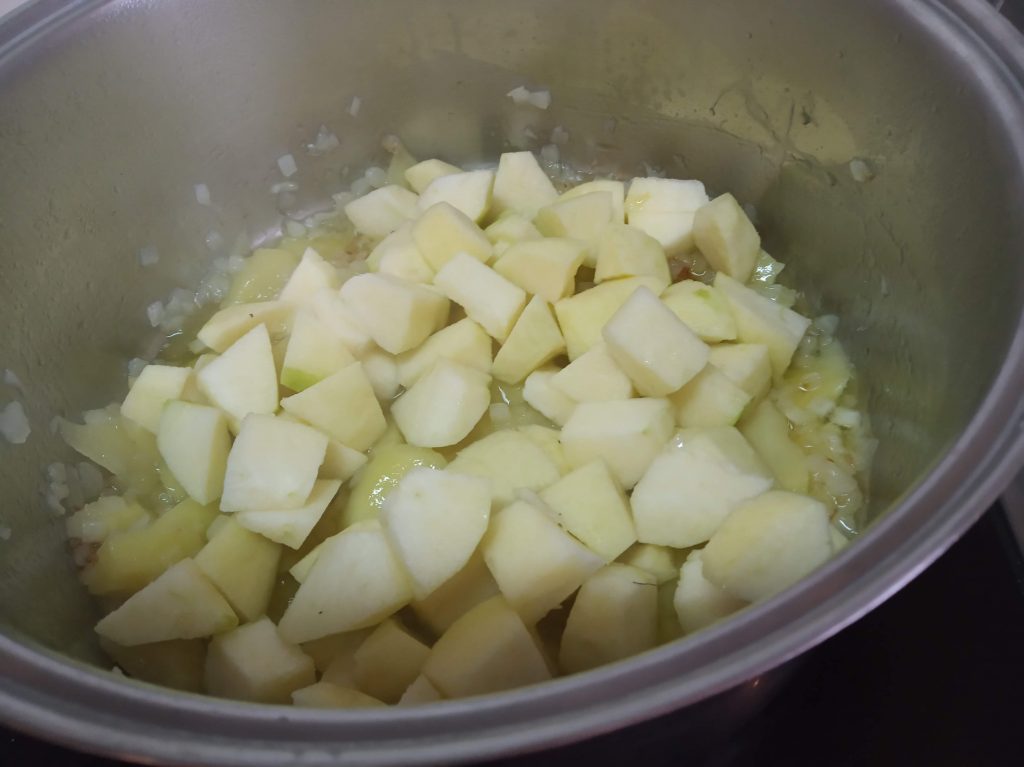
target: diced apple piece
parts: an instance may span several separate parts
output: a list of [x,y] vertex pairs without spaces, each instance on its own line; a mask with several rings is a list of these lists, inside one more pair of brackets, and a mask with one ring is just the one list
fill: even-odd
[[101,637],[100,645],[104,652],[112,658],[117,665],[132,677],[165,687],[195,693],[202,693],[203,673],[207,645],[202,639],[177,640],[124,647]]
[[291,642],[301,643],[339,632],[345,632],[373,625],[398,610],[410,601],[412,594],[407,575],[377,521],[368,521],[355,524],[327,541],[280,621],[281,634]]
[[86,505],[67,519],[66,528],[69,540],[90,543],[101,543],[111,536],[124,531],[145,527],[151,520],[151,515],[136,502],[127,500],[119,496],[102,496],[93,502]]
[[541,296],[534,296],[523,310],[505,341],[494,358],[492,372],[496,379],[509,383],[519,383],[530,373],[565,351],[565,343],[550,305]]
[[324,548],[326,543],[336,536],[332,536],[315,547],[305,556],[289,568],[289,574],[301,585],[305,580],[317,559]]
[[448,471],[490,479],[494,503],[499,507],[513,502],[519,489],[538,491],[556,482],[560,477],[559,469],[545,450],[524,433],[507,429],[492,433],[463,448],[448,466]]
[[422,194],[433,181],[444,176],[462,173],[462,169],[438,159],[429,159],[417,163],[407,169],[404,174],[409,184],[416,193]]
[[500,593],[478,547],[463,568],[424,599],[412,602],[411,607],[419,619],[438,635],[442,634],[460,617],[479,604]]
[[304,652],[312,658],[317,668],[322,674],[322,680],[339,686],[354,687],[354,653],[372,632],[374,628],[365,628],[360,630],[329,635],[300,645]]
[[430,652],[430,648],[409,634],[394,620],[390,619],[383,622],[357,649],[354,656],[354,678],[359,689],[386,703],[397,703],[403,693],[418,676]]
[[415,219],[419,214],[418,195],[397,185],[389,185],[372,191],[348,203],[343,210],[357,230],[373,238],[382,238],[399,228],[407,221]]
[[400,430],[410,444],[422,447],[442,447],[457,444],[468,434],[487,410],[490,402],[490,377],[477,370],[441,358],[430,370],[392,404],[391,412]]
[[694,237],[697,247],[715,270],[743,283],[749,280],[760,252],[760,237],[741,206],[731,194],[725,193],[698,210],[694,222]]
[[529,293],[539,296],[552,303],[573,294],[575,285],[574,281],[576,273],[583,262],[587,252],[586,245],[576,240],[560,238],[546,238],[516,243],[507,248],[494,265],[494,270]]
[[692,211],[658,212],[654,211],[637,211],[629,215],[629,227],[640,231],[658,243],[666,256],[673,256],[687,253],[694,248],[694,222],[696,213]]
[[412,225],[411,221],[389,235],[376,246],[367,259],[367,263],[371,271],[392,275],[416,283],[431,284],[435,272],[421,254],[412,236]]
[[191,373],[179,399],[196,404],[205,405],[211,405],[210,401],[200,390],[197,381],[197,373],[220,355],[211,352],[207,352],[197,357],[191,368]]
[[602,329],[616,312],[639,287],[643,286],[658,294],[668,285],[662,281],[648,276],[608,281],[557,302],[555,306],[555,312],[567,344],[569,360],[574,360],[596,344],[602,341]]
[[704,576],[712,583],[736,597],[750,601],[764,599],[788,587],[828,560],[832,553],[827,509],[823,504],[810,497],[782,491],[771,491],[741,503],[730,513],[704,548],[702,558]]
[[172,565],[197,553],[206,544],[205,532],[217,514],[215,508],[203,506],[189,499],[168,510],[146,527],[125,531],[109,536],[97,551],[95,560],[82,571],[81,578],[91,593],[123,595],[134,593],[146,586]]
[[559,372],[557,368],[545,368],[534,371],[526,378],[523,388],[523,395],[526,402],[545,417],[554,423],[560,426],[564,425],[571,415],[577,403],[576,401],[554,386],[553,381]]
[[355,359],[341,338],[320,321],[312,310],[300,309],[295,315],[292,331],[288,340],[280,378],[282,385],[297,392],[302,391],[354,362]]
[[686,633],[697,631],[733,614],[746,606],[747,602],[733,596],[709,582],[703,575],[702,551],[696,550],[690,552],[681,568],[673,601],[680,627]]
[[198,386],[211,403],[223,410],[235,421],[240,421],[250,414],[272,414],[278,407],[278,387],[277,372],[268,331],[264,325],[258,325],[238,340],[220,356],[204,367],[197,375]]
[[665,283],[671,282],[671,277],[665,253],[658,241],[636,228],[623,224],[610,224],[601,235],[597,246],[595,282],[599,283],[616,278],[640,276],[648,276]]
[[279,301],[266,301],[262,302],[231,305],[217,312],[197,333],[197,339],[215,352],[224,352],[236,342],[259,325],[265,325],[276,335],[286,331],[294,308],[290,303]]
[[[386,421],[372,386],[365,373],[362,364],[358,362],[350,365],[302,392],[283,399],[281,405],[285,412],[316,427],[332,438],[356,450],[366,450],[386,431]],[[282,503],[277,508],[288,508]]]
[[157,444],[161,456],[174,476],[188,495],[204,505],[216,501],[221,495],[231,441],[227,421],[222,411],[216,408],[180,401],[166,403],[159,424]]
[[360,327],[351,310],[342,300],[338,291],[330,290],[323,290],[316,293],[310,300],[309,304],[317,318],[342,340],[351,353],[357,357],[368,351],[373,345],[373,341],[367,333]]
[[560,475],[564,475],[570,472],[572,468],[567,460],[561,443],[559,430],[538,424],[527,424],[516,427],[516,431],[527,437],[545,452],[552,461],[558,470]]
[[809,470],[806,456],[801,448],[790,437],[790,426],[788,421],[770,401],[764,399],[745,417],[739,427],[741,432],[771,471],[782,489],[797,493],[806,493],[809,485]]
[[341,519],[342,527],[377,517],[385,501],[404,476],[416,467],[443,468],[447,465],[446,459],[439,453],[431,449],[404,444],[396,444],[375,449],[373,456],[352,487],[346,507]]
[[665,644],[683,636],[684,632],[679,623],[673,600],[678,582],[674,580],[658,586],[658,609],[657,630],[658,644]]
[[851,542],[847,536],[838,526],[838,525],[834,523],[830,525],[830,539],[833,552],[836,553],[846,548]]
[[402,386],[409,388],[440,359],[446,359],[488,374],[491,370],[492,360],[492,340],[480,325],[467,317],[431,335],[420,347],[400,355],[397,360],[399,381]]
[[679,574],[679,567],[676,550],[668,547],[642,543],[637,543],[621,556],[618,561],[624,564],[638,568],[650,574],[659,586],[677,578]]
[[369,708],[386,707],[385,703],[358,690],[344,687],[326,681],[316,683],[294,691],[291,696],[293,705],[301,707],[316,708]]
[[163,408],[168,401],[180,399],[188,382],[191,372],[189,368],[150,364],[145,367],[132,385],[121,407],[121,414],[151,432],[157,433]]
[[125,647],[177,639],[190,639],[208,636],[233,628],[237,623],[237,618],[227,602],[191,559],[185,559],[170,567],[151,583],[130,597],[117,609],[103,618],[95,628],[99,635]]
[[[606,191],[596,191],[574,197],[559,199],[540,208],[534,219],[534,223],[538,230],[547,237],[567,237],[590,243],[596,242],[600,235],[613,220],[614,210],[612,194]],[[594,266],[593,256],[589,256],[587,266]]]
[[339,286],[339,278],[337,270],[327,262],[312,248],[307,248],[304,252],[301,260],[282,290],[279,297],[280,301],[301,303],[307,301],[318,291],[324,289],[331,289],[336,290]]
[[412,237],[421,254],[429,265],[435,272],[441,270],[456,254],[464,253],[482,262],[488,261],[492,257],[493,247],[483,232],[470,218],[449,204],[439,203],[426,210],[415,223],[412,230]]
[[493,186],[495,178],[495,171],[484,169],[444,175],[436,177],[422,193],[418,203],[420,210],[424,211],[436,204],[444,202],[451,205],[475,222],[479,222],[490,207]]
[[351,310],[360,325],[380,347],[394,355],[416,347],[435,331],[444,325],[448,316],[448,301],[444,296],[427,287],[389,275],[368,273],[350,278],[341,289],[342,299]]
[[774,484],[771,474],[739,432],[730,426],[684,430],[655,460],[634,489],[631,500],[638,538],[642,542],[684,548],[702,543],[710,538],[738,503],[767,491]]
[[245,528],[230,518],[226,522],[195,557],[194,562],[226,599],[239,617],[246,622],[255,620],[265,613],[277,578],[277,572],[281,546]]
[[575,673],[593,668],[640,653],[655,646],[657,639],[657,585],[649,574],[634,567],[615,563],[606,566],[591,576],[581,587],[569,614],[560,649],[559,664],[565,673]]
[[498,217],[498,219],[484,229],[485,234],[497,250],[500,245],[508,246],[519,242],[539,240],[543,237],[530,220],[517,213],[508,212]]
[[642,398],[622,401],[583,403],[578,405],[563,429],[561,439],[567,459],[572,467],[580,467],[598,458],[602,458],[625,489],[633,488],[674,432],[674,421],[668,400]]
[[321,480],[315,482],[309,497],[302,506],[293,509],[250,511],[238,512],[235,516],[237,523],[248,530],[272,541],[297,549],[302,545],[321,518],[341,486],[341,482],[337,480]]
[[457,620],[434,646],[423,668],[423,675],[446,697],[456,698],[502,691],[544,681],[551,677],[547,664],[536,642],[518,615],[500,595],[482,603]]
[[694,280],[684,280],[667,288],[661,295],[661,300],[699,337],[707,343],[717,343],[736,339],[737,334],[736,324],[727,301],[714,287]]
[[755,399],[767,393],[772,383],[772,370],[768,347],[762,344],[723,344],[710,348],[709,363],[719,369],[731,380]]
[[502,154],[500,158],[493,188],[493,207],[496,213],[515,211],[531,218],[535,215],[538,208],[556,199],[557,193],[554,186],[531,152],[522,151]]
[[355,450],[335,440],[329,440],[325,455],[324,461],[320,468],[318,475],[320,479],[331,479],[343,482],[349,479],[366,464],[368,459],[366,454]]
[[439,691],[425,676],[421,675],[415,679],[403,693],[397,705],[401,706],[410,705],[420,705],[438,701],[444,699]]
[[260,703],[288,703],[294,691],[314,684],[316,677],[313,661],[297,647],[284,640],[277,628],[268,618],[264,617],[217,637],[211,642],[206,660],[205,681],[207,692],[215,696]]
[[669,397],[675,411],[677,425],[683,427],[716,426],[733,426],[738,421],[752,397],[713,365],[707,365],[704,369],[680,389]]
[[222,511],[268,510],[300,507],[309,496],[326,451],[327,437],[311,427],[278,417],[262,415],[249,415],[242,423],[240,431],[229,453],[222,497],[220,506]]
[[648,396],[661,396],[677,391],[705,367],[709,356],[708,347],[647,288],[641,287],[634,292],[606,324],[602,332],[608,351],[617,364],[629,377],[640,394]]
[[483,556],[505,599],[522,617],[525,622],[532,625],[579,588],[583,581],[604,564],[602,558],[570,536],[539,508],[523,501],[515,501],[496,514],[482,544]]
[[405,475],[384,502],[380,518],[386,534],[408,573],[415,599],[423,599],[464,567],[486,531],[490,516],[491,500],[491,484],[488,480],[444,470],[416,466]]
[[460,252],[451,258],[440,270],[435,278],[435,284],[444,294],[464,308],[468,316],[479,324],[491,336],[501,342],[506,339],[526,303],[527,297],[525,291],[496,272],[467,254]]
[[778,381],[786,370],[799,343],[810,324],[810,320],[746,287],[724,273],[719,272],[715,279],[715,287],[721,291],[729,303],[737,324],[737,336],[740,342],[767,345],[774,376]]
[[364,371],[378,400],[386,404],[397,395],[401,387],[398,377],[398,372],[396,356],[380,349],[374,349],[364,354],[361,360]]
[[631,220],[634,214],[643,212],[670,213],[685,211],[695,211],[707,204],[709,199],[701,181],[645,177],[632,179],[625,201],[627,220]]
[[564,192],[560,198],[564,200],[582,196],[594,192],[606,192],[612,195],[612,223],[625,223],[625,184],[621,181],[606,179],[598,179],[582,183]]
[[591,402],[621,400],[629,399],[633,394],[633,384],[629,378],[612,358],[604,342],[599,342],[578,357],[554,376],[550,385],[576,402]]
[[577,469],[540,492],[540,497],[555,516],[556,521],[577,539],[610,563],[637,541],[628,499],[620,486],[602,460],[596,460]]
[[[247,304],[263,302],[276,298],[299,262],[300,255],[281,248],[258,248],[248,257],[244,259],[242,268],[233,276],[229,290],[221,305],[227,307],[239,304]],[[229,345],[233,341],[228,341],[225,346]],[[243,335],[243,330],[236,337]]]

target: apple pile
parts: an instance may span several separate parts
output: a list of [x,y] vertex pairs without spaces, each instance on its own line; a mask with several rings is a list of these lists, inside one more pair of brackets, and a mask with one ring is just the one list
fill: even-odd
[[[615,661],[696,630],[784,589],[827,560],[844,540],[831,521],[841,503],[815,489],[814,457],[793,434],[838,412],[849,423],[853,409],[838,407],[851,373],[837,342],[808,344],[810,320],[754,286],[755,272],[773,264],[744,210],[729,193],[709,201],[701,182],[653,178],[589,181],[559,193],[530,152],[503,154],[496,169],[466,171],[435,159],[408,166],[404,184],[385,185],[345,205],[346,218],[372,247],[363,271],[342,281],[336,267],[309,246],[272,289],[253,288],[253,271],[239,275],[255,301],[228,301],[195,334],[203,352],[188,365],[150,364],[135,378],[123,403],[61,426],[67,443],[108,471],[111,490],[67,520],[82,580],[107,613],[95,627],[106,649],[126,672],[170,686],[251,701],[335,707],[420,703],[500,691]],[[704,281],[679,278],[677,264],[694,252],[707,264]],[[289,253],[267,249],[252,254],[251,264],[286,264]],[[809,420],[790,419],[809,389],[817,390]]]

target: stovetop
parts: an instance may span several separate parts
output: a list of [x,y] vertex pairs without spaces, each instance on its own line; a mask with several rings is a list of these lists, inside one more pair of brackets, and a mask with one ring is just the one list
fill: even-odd
[[[678,713],[549,753],[495,762],[491,767],[550,767],[572,764],[637,764],[646,767],[761,767],[765,765],[849,767],[911,767],[998,767],[1024,763],[1024,558],[1001,506],[994,507],[932,567],[885,604],[805,656],[778,697],[742,731],[707,754],[694,753],[693,745],[677,735]],[[113,767],[116,762],[78,754],[0,728],[0,763],[10,765],[44,764],[65,767]]]

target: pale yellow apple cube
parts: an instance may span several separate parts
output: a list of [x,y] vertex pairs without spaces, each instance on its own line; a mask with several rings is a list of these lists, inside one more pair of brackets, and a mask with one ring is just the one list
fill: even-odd
[[214,351],[223,352],[258,325],[265,325],[275,336],[287,332],[295,306],[289,302],[279,301],[265,301],[253,303],[237,304],[221,309],[211,317],[197,333],[198,340]]
[[668,285],[664,281],[649,277],[636,277],[608,281],[559,301],[555,305],[555,312],[567,344],[569,360],[574,360],[596,344],[602,341],[602,329],[615,313],[638,288],[643,286],[655,293],[660,293]]
[[694,223],[696,215],[695,211],[677,211],[669,212],[647,211],[640,211],[629,214],[629,226],[642,232],[658,243],[666,257],[686,254],[694,249]]
[[102,619],[94,628],[100,636],[124,646],[132,646],[177,639],[190,639],[210,636],[230,629],[237,625],[237,617],[228,603],[192,560],[184,559],[169,568],[161,575],[125,601],[122,605]]
[[631,489],[645,472],[671,436],[675,427],[669,400],[641,398],[621,401],[581,403],[576,407],[562,431],[561,439],[567,460],[574,467],[582,466],[598,458],[602,458],[625,489]]
[[312,248],[307,248],[304,252],[302,258],[280,293],[279,300],[286,302],[302,303],[309,300],[318,290],[327,289],[336,290],[339,286],[339,278],[337,270],[327,262]]
[[597,402],[629,399],[633,394],[633,383],[611,356],[604,342],[598,342],[554,375],[550,383],[553,387],[576,402]]
[[555,424],[563,426],[570,416],[577,402],[553,385],[554,378],[561,372],[555,367],[538,369],[525,378],[523,389],[523,398],[529,405]]
[[293,705],[301,707],[314,708],[347,708],[352,709],[385,707],[386,703],[355,689],[344,687],[326,681],[322,681],[294,691],[291,696]]
[[412,237],[420,253],[434,272],[438,271],[458,253],[467,254],[482,262],[487,262],[493,254],[493,246],[481,229],[471,219],[451,205],[441,202],[424,211],[414,225],[412,231]]
[[676,392],[669,396],[675,411],[677,425],[682,427],[715,426],[732,426],[737,423],[751,399],[750,395],[712,365],[707,365],[703,370]]
[[364,372],[377,398],[381,403],[386,404],[395,398],[401,388],[397,362],[397,356],[380,349],[373,349],[362,356],[360,361]]
[[420,675],[409,686],[403,693],[397,705],[401,706],[414,705],[419,705],[439,701],[443,699],[443,697],[438,689],[424,676]]
[[518,614],[500,595],[478,605],[456,621],[434,646],[423,667],[423,674],[447,699],[498,692],[548,680],[552,676],[540,648]]
[[131,387],[120,408],[121,414],[151,432],[157,433],[163,408],[168,401],[181,399],[190,378],[191,372],[189,368],[175,367],[163,365],[149,364],[142,371]]
[[463,172],[461,168],[438,159],[429,159],[414,164],[405,170],[404,175],[409,184],[416,193],[421,194],[434,181],[443,176],[461,173]]
[[282,385],[296,392],[302,391],[354,362],[355,359],[341,338],[320,321],[311,309],[301,309],[296,312],[291,333],[288,339],[280,379]]
[[468,318],[464,318],[434,333],[418,348],[402,354],[396,359],[399,383],[408,389],[440,359],[446,359],[477,370],[486,374],[491,373],[492,359],[492,339],[479,324]]
[[737,335],[736,323],[728,303],[722,295],[712,286],[693,280],[684,280],[667,288],[661,295],[661,299],[699,338],[708,343],[714,343],[735,340]]
[[457,619],[479,604],[500,593],[478,547],[463,568],[437,588],[424,599],[412,602],[410,606],[418,618],[434,632],[439,635],[443,634]]
[[671,213],[683,211],[696,211],[708,203],[708,197],[702,182],[694,180],[683,180],[652,177],[645,177],[632,179],[625,201],[626,218],[631,222],[633,216],[639,213]]
[[313,684],[316,678],[313,661],[297,647],[284,640],[277,628],[268,618],[264,617],[217,637],[211,642],[207,655],[204,679],[207,692],[215,696],[260,703],[289,703],[293,692]]
[[428,287],[390,275],[367,273],[350,278],[341,289],[341,296],[361,326],[381,348],[395,355],[416,347],[435,331],[444,325],[448,316],[448,301],[444,296]]
[[320,468],[318,475],[320,479],[332,479],[344,482],[357,473],[367,462],[368,458],[366,454],[355,450],[335,440],[329,440],[323,463]]
[[790,436],[791,429],[788,420],[768,399],[762,401],[745,416],[739,427],[741,432],[774,475],[781,489],[797,493],[806,493],[809,485],[809,469],[806,455],[801,448]]
[[435,272],[420,252],[412,235],[413,222],[409,222],[389,235],[374,248],[367,260],[367,264],[370,270],[404,279],[413,282],[425,284],[431,284]]
[[204,505],[217,501],[222,492],[231,440],[227,420],[223,412],[216,408],[182,401],[171,401],[164,406],[157,434],[157,446],[161,456],[174,476],[188,495]]
[[701,544],[710,538],[738,503],[766,492],[775,482],[770,472],[739,432],[733,427],[683,429],[677,437],[652,463],[634,489],[631,500],[638,538],[641,542],[683,548]]
[[514,211],[530,217],[534,216],[540,207],[556,199],[557,193],[552,183],[531,152],[522,151],[502,154],[500,158],[493,188],[493,207],[496,213]]
[[557,522],[577,539],[610,563],[637,541],[628,498],[603,461],[596,460],[571,472],[540,493],[540,498],[554,514]]
[[768,347],[762,344],[720,344],[710,348],[709,363],[721,371],[755,400],[767,393],[772,383],[772,367]]
[[534,296],[524,309],[493,360],[492,373],[494,377],[507,383],[518,383],[535,370],[566,351],[565,343],[550,304],[540,296]]
[[392,404],[391,411],[396,423],[409,444],[425,447],[442,447],[457,444],[468,434],[487,410],[490,403],[490,377],[479,371],[445,359],[439,359],[429,371],[417,380],[415,384]]
[[731,194],[725,193],[699,209],[694,220],[694,237],[696,245],[712,267],[742,283],[750,279],[760,251],[760,237],[741,206]]
[[615,278],[642,276],[649,276],[667,284],[672,281],[665,252],[657,240],[637,228],[624,224],[611,224],[603,231],[597,244],[595,282],[599,283]]
[[346,506],[340,520],[342,528],[365,519],[376,519],[384,503],[404,476],[415,467],[445,468],[447,461],[441,454],[431,449],[405,444],[395,444],[383,446],[378,444],[374,448],[372,457],[351,488]]
[[822,503],[807,496],[781,491],[771,491],[737,505],[710,539],[702,554],[704,576],[712,583],[736,597],[750,601],[765,599],[795,583],[831,557],[832,549],[828,511]]
[[556,482],[561,476],[557,464],[546,451],[525,433],[508,429],[492,433],[464,447],[448,465],[449,471],[485,478],[490,481],[493,500],[498,507],[511,503],[519,490],[538,491]]
[[314,484],[312,491],[301,507],[291,509],[248,511],[237,512],[233,519],[244,528],[268,540],[296,549],[300,548],[321,518],[341,486],[341,481],[318,479]]
[[351,310],[343,301],[338,291],[329,289],[319,291],[310,299],[309,304],[317,318],[342,340],[352,354],[358,357],[372,348],[374,343],[371,337],[360,327]]
[[482,169],[438,176],[422,192],[418,203],[420,210],[424,211],[436,204],[444,202],[451,205],[475,222],[479,222],[490,208],[493,184],[495,179],[495,170]]
[[357,230],[373,238],[380,239],[394,231],[408,221],[416,219],[419,214],[418,195],[402,187],[395,185],[389,185],[370,192],[348,203],[343,210]]
[[649,574],[628,565],[613,563],[596,572],[581,587],[568,617],[560,648],[559,664],[564,673],[576,673],[629,657],[654,647],[657,642],[657,585]]
[[498,217],[495,221],[484,229],[485,234],[495,247],[503,244],[506,248],[510,245],[518,242],[540,240],[543,236],[528,218],[513,212],[508,212]]
[[553,303],[572,294],[575,287],[575,276],[587,253],[587,246],[580,241],[562,238],[546,238],[515,243],[506,249],[494,265],[495,271],[528,292]]
[[680,627],[686,633],[691,633],[707,627],[725,618],[746,606],[747,602],[731,595],[708,581],[703,575],[702,550],[695,550],[690,552],[680,570],[678,583],[674,594],[673,603]]
[[561,196],[562,200],[578,197],[595,192],[605,192],[610,194],[612,198],[612,223],[625,223],[625,184],[621,181],[609,179],[597,179],[582,183],[564,192]]
[[[613,221],[614,209],[612,194],[606,191],[595,191],[579,196],[559,199],[540,208],[534,219],[534,223],[540,232],[547,237],[567,237],[590,243],[595,242],[607,226]],[[587,266],[594,265],[591,259]]]
[[496,514],[482,544],[483,556],[505,599],[522,617],[525,622],[532,625],[576,591],[584,580],[604,564],[603,559],[563,530],[543,511],[529,503],[517,500]]
[[679,551],[669,547],[643,543],[636,543],[618,558],[618,562],[635,567],[651,575],[659,586],[677,578],[679,574]]
[[397,703],[404,692],[420,674],[422,668],[430,652],[430,648],[412,636],[393,619],[388,619],[375,629],[355,652],[353,675],[359,689],[386,703]]
[[677,391],[705,367],[709,356],[708,347],[649,290],[641,287],[631,295],[604,327],[602,334],[612,357],[633,382],[638,392],[647,396],[661,396]]
[[412,593],[407,574],[390,545],[379,523],[374,520],[353,525],[326,541],[280,621],[280,630],[285,638],[298,644],[340,632],[346,632],[374,625],[397,611],[411,600]]
[[200,390],[212,404],[223,410],[237,423],[250,414],[273,414],[278,407],[278,377],[269,335],[265,325],[258,325],[233,344],[221,355],[212,361],[196,374],[196,380]]
[[[356,450],[366,450],[383,434],[387,427],[384,415],[371,384],[364,371],[362,364],[357,362],[346,367],[302,392],[283,399],[281,405],[285,412],[319,429],[331,438]],[[275,508],[287,508],[283,505]]]
[[440,270],[435,278],[435,284],[448,298],[462,306],[468,316],[479,324],[496,340],[505,341],[526,303],[527,297],[526,292],[492,269],[469,255],[460,252],[451,258]]
[[195,563],[227,600],[238,616],[246,622],[255,620],[265,613],[277,578],[277,569],[280,556],[280,545],[246,529],[229,517],[206,545],[194,558]]

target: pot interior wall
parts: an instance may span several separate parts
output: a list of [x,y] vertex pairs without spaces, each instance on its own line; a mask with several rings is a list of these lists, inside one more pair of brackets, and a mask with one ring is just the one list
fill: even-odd
[[[756,206],[768,250],[792,266],[786,273],[820,309],[843,317],[840,334],[864,376],[880,447],[875,469],[873,514],[880,514],[919,480],[964,426],[997,372],[1021,308],[1022,261],[1000,245],[1012,240],[1022,202],[1000,176],[999,137],[970,73],[913,27],[898,34],[881,25],[880,3],[620,0],[548,2],[270,2],[161,0],[83,7],[29,48],[11,45],[0,53],[0,321],[0,365],[19,374],[33,431],[25,446],[0,445],[1,522],[14,532],[0,547],[0,620],[12,630],[82,658],[96,658],[90,632],[93,615],[66,556],[62,521],[47,510],[41,495],[47,462],[73,458],[48,429],[52,416],[104,405],[124,393],[124,362],[153,344],[144,308],[176,287],[195,284],[208,261],[207,233],[257,242],[281,225],[270,186],[280,178],[274,159],[288,151],[299,161],[300,202],[311,210],[366,166],[382,159],[381,136],[397,133],[417,156],[469,162],[491,159],[533,131],[537,150],[557,124],[568,130],[567,162],[629,174],[644,174],[644,162],[679,177],[697,177]],[[553,104],[548,111],[517,108],[504,94],[521,84],[552,89]],[[324,123],[342,139],[340,149],[316,159],[303,150]],[[159,249],[159,265],[142,270],[135,256],[147,244]],[[874,177],[858,183],[849,169],[852,159],[864,160]],[[212,207],[198,206],[192,191],[197,182],[209,185]],[[346,111],[355,96],[362,100],[357,117]]]

